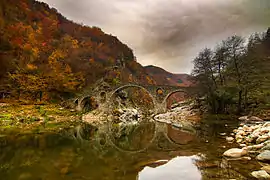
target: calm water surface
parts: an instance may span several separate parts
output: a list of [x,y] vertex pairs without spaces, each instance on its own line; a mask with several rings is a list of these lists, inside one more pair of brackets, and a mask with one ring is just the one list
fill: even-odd
[[60,133],[48,133],[1,135],[0,140],[0,179],[7,180],[111,180],[167,180],[234,179],[252,179],[249,175],[252,170],[259,169],[260,166],[255,162],[237,161],[229,161],[221,157],[222,153],[229,148],[234,146],[234,144],[227,144],[224,138],[220,133],[227,132],[231,132],[233,128],[237,126],[234,122],[220,121],[209,121],[205,123],[194,133],[193,131],[180,129],[167,125],[147,121],[136,126],[121,127],[116,125],[105,126],[98,128],[83,125],[69,130],[64,130]]

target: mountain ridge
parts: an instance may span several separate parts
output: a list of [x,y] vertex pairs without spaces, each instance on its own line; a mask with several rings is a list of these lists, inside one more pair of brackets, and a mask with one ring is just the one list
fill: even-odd
[[144,69],[145,67],[147,73],[153,77],[153,78],[157,83],[157,85],[170,85],[174,86],[187,87],[192,86],[191,77],[191,75],[183,73],[177,74],[169,72],[160,67],[159,67],[152,65],[144,66]]

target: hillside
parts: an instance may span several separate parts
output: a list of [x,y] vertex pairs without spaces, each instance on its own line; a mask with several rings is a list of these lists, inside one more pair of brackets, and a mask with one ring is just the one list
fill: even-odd
[[169,85],[176,86],[187,87],[192,85],[192,83],[190,79],[190,75],[186,74],[175,74],[168,72],[163,69],[159,67],[154,66],[150,65],[152,66],[146,66],[145,68],[147,73],[152,76],[154,80],[155,80],[157,84],[164,85]]
[[119,41],[117,37],[104,33],[99,27],[90,27],[77,24],[67,19],[58,13],[56,9],[50,8],[47,4],[31,0],[1,0],[0,5],[0,86],[0,91],[11,91],[12,96],[22,96],[33,97],[45,95],[49,98],[62,94],[78,92],[91,85],[101,78],[111,84],[116,84],[122,82],[135,82],[145,84],[152,84],[156,82],[147,73],[143,66],[138,63],[131,49],[126,45]]

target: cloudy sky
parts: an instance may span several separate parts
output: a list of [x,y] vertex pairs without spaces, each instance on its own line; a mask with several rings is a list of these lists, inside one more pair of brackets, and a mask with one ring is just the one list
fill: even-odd
[[66,17],[76,22],[91,26],[97,26],[107,33],[115,35],[123,42],[133,49],[136,57],[141,64],[147,65],[154,64],[174,73],[189,73],[192,68],[192,60],[203,47],[212,47],[221,40],[229,36],[234,34],[246,36],[253,32],[260,32],[265,31],[270,24],[270,0],[42,0],[58,10],[62,14]]

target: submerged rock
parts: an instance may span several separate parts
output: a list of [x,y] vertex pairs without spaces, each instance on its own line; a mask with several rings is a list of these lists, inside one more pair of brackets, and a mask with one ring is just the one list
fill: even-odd
[[233,158],[229,158],[226,160],[231,161],[240,161],[238,160],[245,161],[250,161],[251,159],[251,157],[245,156],[246,157]]
[[18,180],[29,180],[33,178],[33,176],[29,173],[24,173],[20,174],[20,176],[18,178]]
[[244,116],[237,118],[241,121],[264,121],[260,118],[255,116]]
[[231,149],[230,149],[224,152],[223,155],[227,157],[238,158],[243,156],[247,154],[247,151],[245,149],[233,148]]
[[260,118],[255,116],[252,116],[247,119],[250,121],[264,121]]
[[270,177],[270,175],[264,170],[260,170],[258,171],[253,171],[251,174],[252,176],[258,179],[269,179]]

